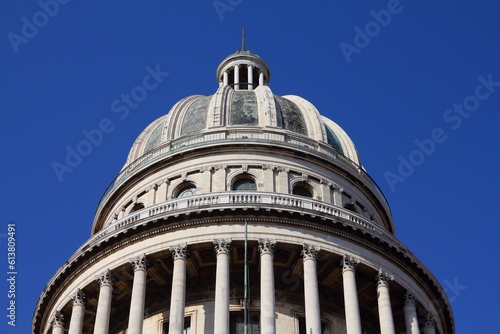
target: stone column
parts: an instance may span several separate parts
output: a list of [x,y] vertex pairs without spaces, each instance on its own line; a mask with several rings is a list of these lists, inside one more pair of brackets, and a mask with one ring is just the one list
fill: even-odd
[[323,179],[322,178],[320,182],[321,186],[322,200],[327,203],[332,203],[332,192],[331,187],[332,189],[332,184]]
[[424,330],[424,334],[435,334],[435,330],[436,322],[432,314],[428,313],[427,313],[426,317],[426,321]]
[[133,266],[134,274],[130,309],[127,333],[130,334],[142,334],[143,327],[145,298],[146,290],[146,282],[147,270],[146,272],[147,262],[146,255],[145,254],[129,260],[129,263]]
[[267,239],[259,239],[259,244],[258,249],[260,253],[260,257],[261,261],[260,265],[261,275],[261,295],[260,302],[261,300],[260,323],[260,333],[265,334],[276,334],[275,307],[275,295],[274,272],[273,260],[276,241]]
[[278,175],[277,180],[278,178],[277,187],[277,192],[280,193],[288,194],[289,192],[289,174],[288,176],[289,170],[290,169],[281,167],[279,168],[278,169]]
[[408,292],[407,292],[405,296],[405,302],[404,311],[406,327],[407,334],[420,334],[417,315],[416,308],[416,300],[415,296]]
[[263,72],[260,72],[259,75],[259,85],[262,86],[264,85],[264,76]]
[[395,334],[395,330],[390,299],[389,290],[389,284],[394,280],[393,276],[383,272],[381,268],[377,277],[377,288],[378,302],[379,320],[380,324],[381,334]]
[[226,71],[224,71],[223,76],[223,85],[226,86],[228,85],[228,72]]
[[276,167],[275,167],[268,165],[263,165],[262,167],[263,171],[263,175],[264,191],[269,192],[275,192],[275,173]]
[[171,295],[169,326],[169,334],[182,334],[184,330],[185,299],[186,285],[186,259],[188,255],[187,244],[182,244],[170,248],[174,262]]
[[248,87],[248,90],[253,90],[253,67],[252,65],[248,65],[247,68]]
[[316,260],[319,251],[319,247],[312,246],[304,243],[302,252],[304,272],[304,289],[305,309],[306,331],[309,334],[321,334],[321,322],[319,298],[318,283],[317,277]]
[[51,321],[52,329],[52,334],[64,334],[64,318],[60,311],[56,311]]
[[239,90],[239,65],[234,65],[234,90]]
[[214,247],[217,259],[216,270],[215,296],[214,319],[214,334],[225,334],[229,333],[230,318],[229,317],[229,294],[230,290],[229,269],[229,254],[231,250],[231,240],[217,239],[214,242]]
[[348,334],[361,334],[362,332],[358,296],[355,274],[356,267],[360,260],[345,255],[341,263],[342,264],[343,280],[343,289],[345,309],[346,328]]
[[71,298],[73,304],[70,322],[68,334],[82,334],[85,305],[85,296],[83,292],[79,289],[71,296]]
[[333,200],[333,204],[342,207],[342,196],[341,192],[342,192],[341,188],[338,186],[334,184],[335,185],[332,185]]
[[95,278],[99,282],[100,286],[99,296],[96,314],[94,329],[94,334],[107,334],[109,329],[109,322],[110,316],[113,285],[114,280],[109,269],[102,275]]

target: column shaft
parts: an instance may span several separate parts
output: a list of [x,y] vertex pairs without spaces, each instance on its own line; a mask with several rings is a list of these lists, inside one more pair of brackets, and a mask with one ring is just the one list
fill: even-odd
[[170,309],[169,330],[169,334],[182,334],[184,330],[185,299],[186,283],[186,266],[187,248],[185,244],[170,248],[174,261],[172,284]]
[[70,321],[70,325],[69,329],[68,334],[80,334],[82,333],[83,325],[83,320],[85,307],[82,305],[74,305],[72,309],[72,313]]
[[390,276],[380,271],[378,279],[377,291],[378,297],[378,304],[379,318],[381,334],[395,334],[395,330],[390,299],[389,290],[389,283],[394,279]]
[[261,323],[260,333],[265,334],[276,334],[275,301],[275,295],[274,272],[273,258],[275,243],[277,242],[270,240],[259,240],[259,250],[261,254],[261,261],[260,265],[261,269],[261,298],[260,325]]
[[107,334],[109,329],[109,323],[111,307],[112,294],[113,286],[112,288],[113,279],[109,270],[97,278],[100,284],[98,303],[96,313],[96,317],[94,327],[94,334]]
[[234,90],[239,90],[239,65],[234,65]]
[[407,293],[406,295],[405,302],[404,311],[406,327],[407,334],[420,334],[416,309],[416,301],[415,297],[411,294]]
[[143,255],[129,261],[134,266],[134,275],[132,291],[131,302],[129,317],[127,334],[142,334],[143,327],[146,286],[146,279],[147,273],[146,269],[147,263],[145,255]]
[[314,246],[308,245],[304,245],[303,252],[304,282],[305,315],[306,321],[306,330],[308,334],[321,334],[321,322],[319,298],[316,264],[316,258],[318,250]]
[[248,65],[247,69],[248,85],[248,90],[253,90],[253,66],[249,65]]
[[84,296],[81,290],[79,288],[76,293],[72,296],[72,300],[73,304],[68,334],[82,334],[84,314],[85,309],[84,300]]
[[344,257],[342,262],[343,266],[343,282],[346,325],[347,333],[350,334],[361,334],[362,332],[358,297],[355,274],[355,269],[358,261],[351,258]]
[[214,242],[217,255],[216,273],[215,296],[214,319],[214,334],[225,334],[229,333],[230,318],[229,315],[229,292],[230,288],[229,273],[229,256],[231,241],[223,240],[216,240]]

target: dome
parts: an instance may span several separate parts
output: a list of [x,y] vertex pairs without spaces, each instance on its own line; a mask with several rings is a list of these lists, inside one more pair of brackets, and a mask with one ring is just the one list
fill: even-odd
[[219,85],[213,96],[192,95],[177,102],[168,113],[148,125],[134,143],[125,165],[103,194],[96,211],[90,236],[56,273],[43,291],[33,316],[32,332],[38,334],[145,333],[241,333],[243,327],[251,325],[251,332],[272,333],[454,333],[453,314],[444,290],[432,274],[395,235],[392,215],[383,194],[362,167],[353,142],[335,122],[321,115],[310,102],[296,95],[275,96],[268,85],[270,74],[264,60],[248,51],[238,51],[221,62],[216,75]]
[[[217,70],[218,88],[215,94],[209,96],[195,95],[184,98],[175,104],[168,113],[151,123],[140,135],[133,145],[127,160],[127,165],[149,152],[166,144],[190,137],[208,137],[210,133],[217,134],[223,131],[234,136],[249,136],[269,140],[299,141],[310,147],[326,146],[360,166],[360,160],[352,140],[335,122],[321,115],[314,105],[301,97],[293,95],[278,96],[274,94],[268,85],[270,73],[266,63],[258,56],[248,51],[238,51],[222,61]],[[223,140],[218,136],[214,136],[214,140]]]

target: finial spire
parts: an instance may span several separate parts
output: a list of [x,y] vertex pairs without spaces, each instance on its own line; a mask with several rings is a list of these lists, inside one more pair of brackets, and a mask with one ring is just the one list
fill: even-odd
[[240,50],[245,51],[245,28],[243,24],[242,27],[242,49]]

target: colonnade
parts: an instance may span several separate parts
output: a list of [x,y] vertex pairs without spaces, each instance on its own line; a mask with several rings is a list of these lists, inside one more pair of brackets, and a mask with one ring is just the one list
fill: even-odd
[[[228,334],[230,330],[229,294],[230,290],[230,263],[231,239],[217,239],[213,241],[216,257],[216,272],[214,318],[214,334]],[[260,320],[260,334],[276,334],[274,271],[273,259],[276,241],[271,239],[259,239],[258,248],[260,255],[260,293],[261,297]],[[321,320],[319,290],[316,261],[320,249],[316,246],[304,243],[302,251],[304,280],[304,302],[306,330],[308,334],[321,334]],[[169,247],[174,261],[171,292],[169,327],[169,334],[182,334],[184,329],[186,282],[186,262],[188,255],[187,244]],[[356,281],[356,270],[359,260],[345,255],[341,261],[344,297],[346,330],[348,334],[362,334],[362,329]],[[144,306],[146,293],[147,259],[145,254],[129,260],[134,272],[127,334],[142,334],[144,317]],[[103,274],[96,277],[100,287],[93,334],[108,334],[111,309],[112,293],[114,280],[110,270],[106,270]],[[395,334],[395,330],[389,291],[390,284],[394,278],[381,269],[377,276],[377,299],[380,329],[381,334]],[[85,309],[85,296],[79,288],[71,297],[72,310],[68,334],[82,334]],[[405,297],[404,314],[407,334],[420,334],[416,309],[416,297],[408,291]],[[57,310],[51,320],[52,334],[65,334],[64,316]],[[430,312],[426,319],[424,334],[435,334],[435,321]]]
[[[252,65],[237,64],[233,66],[234,84],[234,90],[240,90],[241,87],[243,90],[254,90],[253,72],[254,66]],[[246,67],[247,73],[247,82],[240,82],[240,65],[242,70]],[[229,73],[227,69],[223,74],[223,85],[229,85]],[[260,70],[258,81],[260,86],[264,85],[264,73]],[[246,89],[244,85],[248,85]],[[242,84],[241,86],[240,88],[240,84]]]

